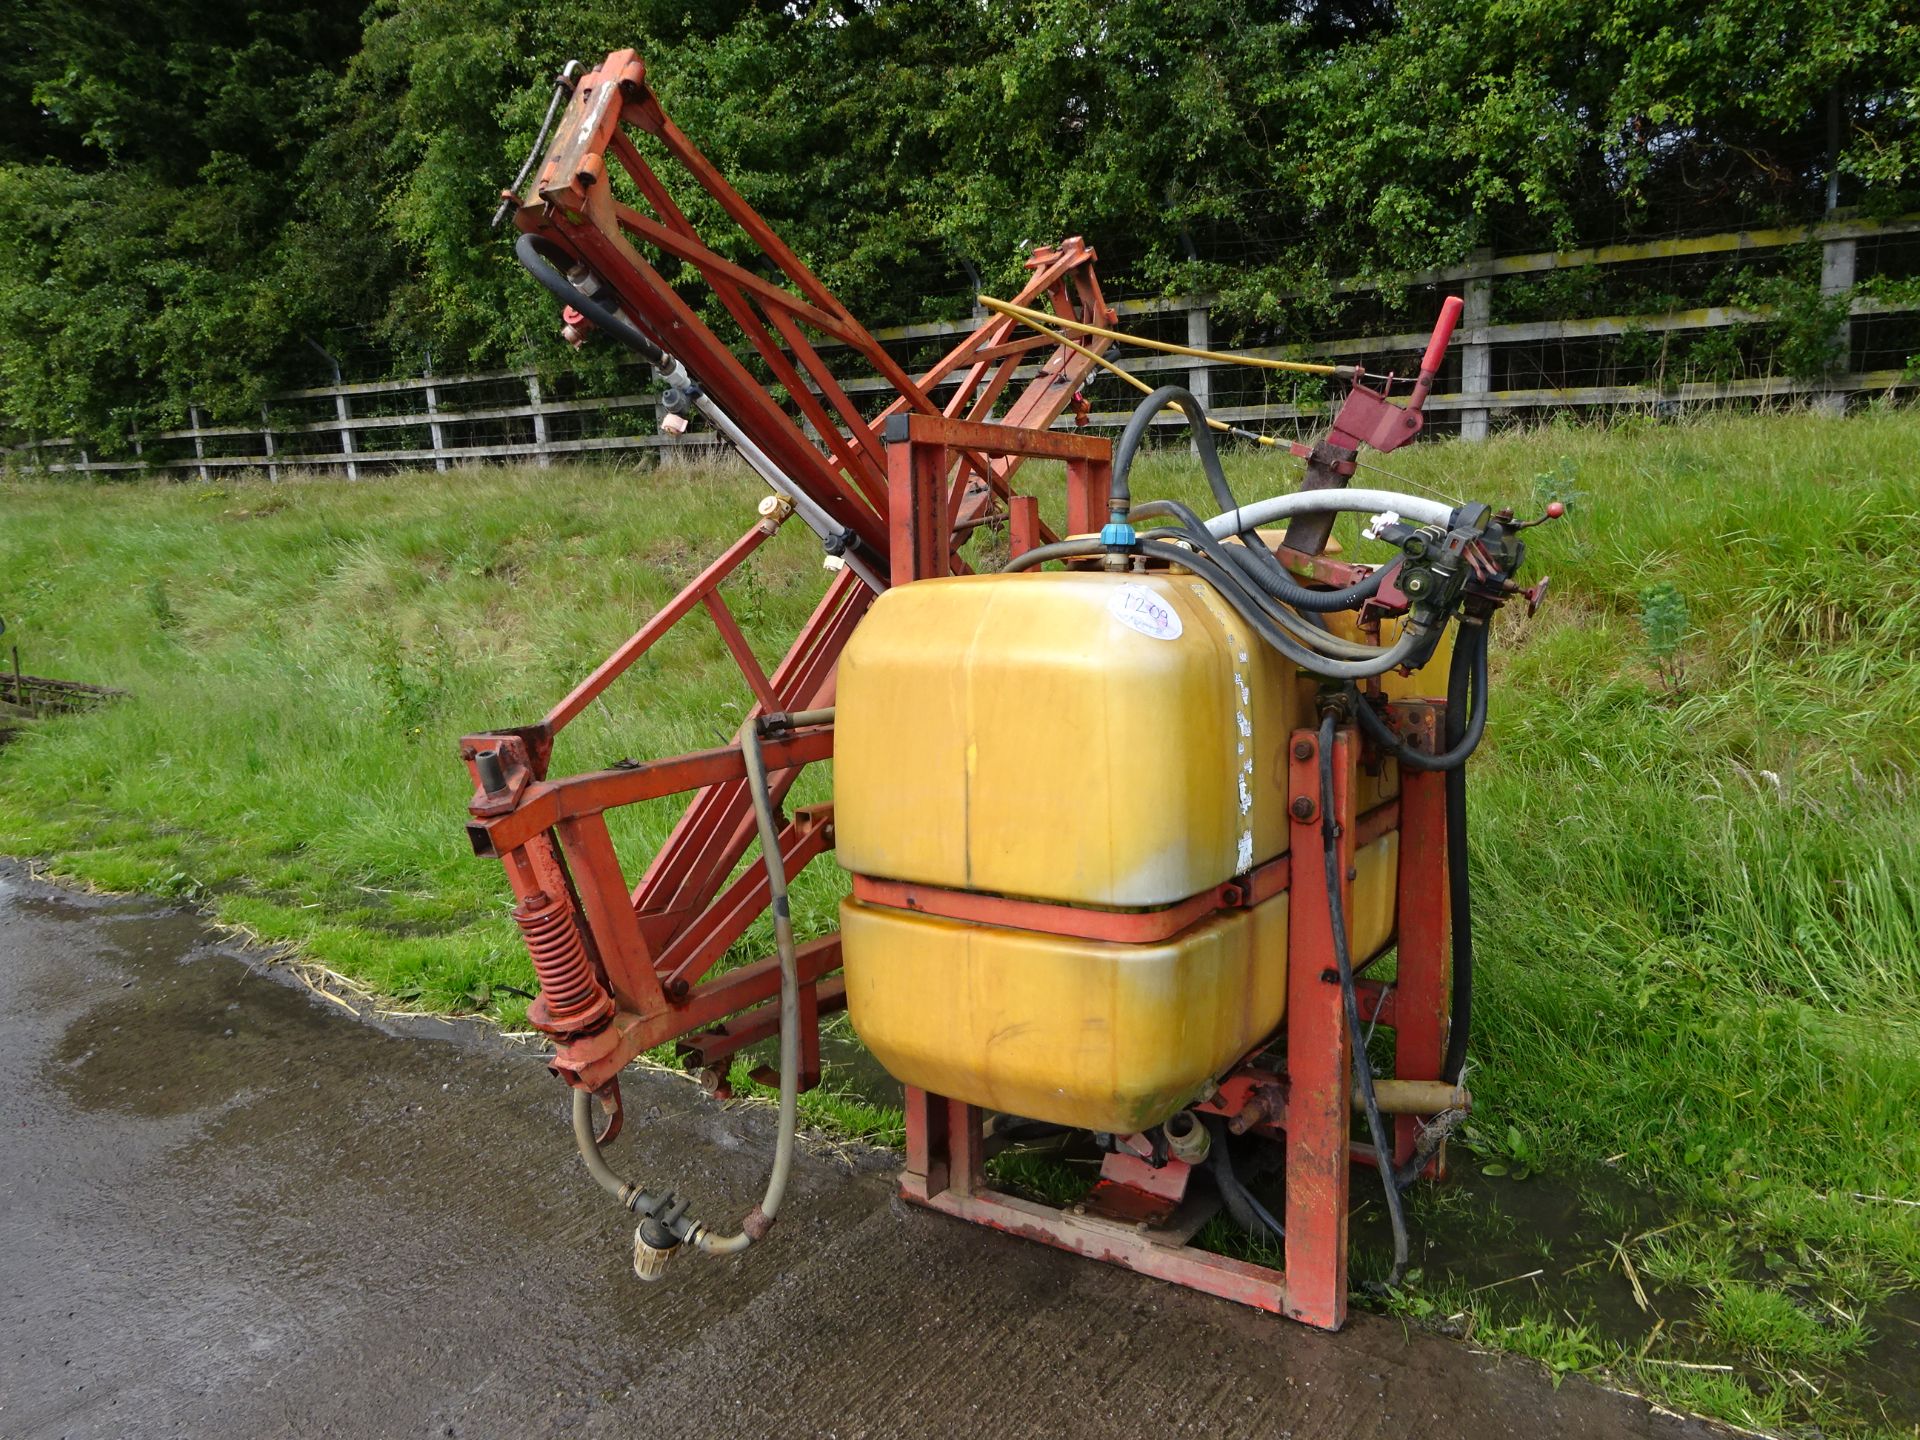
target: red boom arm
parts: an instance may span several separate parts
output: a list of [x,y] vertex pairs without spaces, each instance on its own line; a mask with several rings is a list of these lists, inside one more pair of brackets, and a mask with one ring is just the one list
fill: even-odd
[[[579,284],[671,355],[798,495],[852,534],[866,573],[882,584],[963,568],[955,549],[982,519],[1007,515],[1029,544],[1057,538],[1010,482],[1026,454],[1060,448],[1034,444],[1072,402],[1094,361],[1042,337],[1015,337],[1015,320],[997,317],[980,326],[922,375],[910,375],[743,199],[668,117],[633,50],[620,50],[578,79],[554,140],[525,195],[511,198],[516,223]],[[477,852],[503,861],[542,984],[529,1018],[559,1041],[555,1073],[614,1102],[613,1077],[641,1050],[677,1038],[691,1061],[723,1075],[728,1055],[765,1034],[778,974],[770,961],[705,978],[767,904],[767,880],[755,870],[728,884],[755,832],[737,747],[565,779],[547,776],[554,736],[685,614],[705,608],[740,665],[758,716],[830,705],[837,658],[873,594],[852,568],[841,570],[773,673],[763,674],[720,595],[721,582],[793,513],[793,500],[769,497],[758,522],[536,725],[468,736],[460,750],[476,784],[469,833]],[[1077,237],[1033,253],[1020,304],[1048,303],[1061,320],[1111,325],[1088,247]],[[611,844],[603,812],[619,805],[690,790],[693,799],[631,890]],[[776,806],[805,764],[831,754],[831,732],[812,729],[766,747]],[[831,807],[798,813],[780,836],[790,874],[831,845]],[[917,447],[911,466],[890,459],[885,422],[909,415],[952,426],[950,447]],[[858,406],[820,351],[850,349],[890,390],[877,414]],[[837,965],[837,939],[806,947],[807,1019],[844,1001],[828,977]],[[1082,438],[1071,447],[1076,512],[1104,485],[1105,442]],[[723,339],[682,295],[690,275],[704,281],[735,333]],[[675,195],[703,194],[695,213],[724,215],[725,246],[702,234]],[[768,266],[751,270],[722,256],[742,235]],[[804,1071],[817,1078],[817,1030],[809,1023]],[[752,365],[789,397],[777,403]]]

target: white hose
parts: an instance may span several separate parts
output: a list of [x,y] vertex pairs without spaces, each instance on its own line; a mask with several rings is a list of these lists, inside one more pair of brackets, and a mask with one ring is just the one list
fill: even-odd
[[1207,520],[1207,530],[1217,538],[1225,538],[1259,526],[1306,513],[1332,511],[1376,512],[1393,510],[1404,519],[1425,524],[1447,524],[1455,508],[1432,499],[1384,490],[1349,488],[1328,488],[1299,491],[1258,500]]

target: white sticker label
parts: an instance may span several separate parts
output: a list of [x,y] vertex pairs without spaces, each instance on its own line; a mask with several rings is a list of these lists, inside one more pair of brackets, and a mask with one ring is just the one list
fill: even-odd
[[1119,622],[1143,635],[1156,639],[1171,640],[1180,637],[1183,627],[1179,615],[1162,596],[1147,587],[1129,583],[1121,587],[1109,603],[1109,611]]

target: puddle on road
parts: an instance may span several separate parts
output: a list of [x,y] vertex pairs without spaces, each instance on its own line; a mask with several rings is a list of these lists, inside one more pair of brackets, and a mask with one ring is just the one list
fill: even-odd
[[55,1044],[49,1078],[81,1109],[161,1118],[223,1107],[264,1081],[278,1081],[287,1055],[321,1040],[328,1019],[306,997],[281,984],[262,984],[256,971],[215,950],[204,922],[189,914],[128,901],[98,900],[79,903],[28,895],[11,900],[16,910],[85,927],[86,943],[113,959],[112,969],[83,978],[78,969],[45,982],[66,992],[41,997],[54,1003],[81,1001],[84,1006]]

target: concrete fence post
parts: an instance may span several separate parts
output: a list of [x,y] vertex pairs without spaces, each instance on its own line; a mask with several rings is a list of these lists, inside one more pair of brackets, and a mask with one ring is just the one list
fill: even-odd
[[[1205,305],[1194,305],[1186,311],[1186,345],[1196,349],[1210,349],[1210,309]],[[1212,409],[1211,384],[1211,371],[1206,362],[1196,360],[1187,373],[1187,386],[1204,412]],[[1198,439],[1191,442],[1191,448],[1198,454]]]
[[444,473],[447,468],[443,428],[437,417],[439,413],[437,387],[434,383],[430,360],[425,371],[426,384],[425,393],[426,410],[429,417],[429,434],[436,472]]
[[[1851,292],[1856,276],[1857,240],[1849,239],[1828,239],[1823,245],[1820,291],[1823,300],[1846,296]],[[1828,388],[1815,399],[1815,408],[1825,414],[1844,415],[1849,391],[1853,388],[1852,373],[1852,321],[1849,313],[1841,319],[1834,337],[1838,358],[1837,372],[1830,378]]]
[[527,378],[527,388],[532,409],[532,418],[537,464],[542,468],[547,468],[551,463],[547,422],[543,409],[542,388],[537,374],[529,374]]
[[201,416],[197,406],[189,406],[189,417],[198,478],[203,482],[208,481],[210,477],[209,469],[205,462],[205,450],[203,437],[201,433]]
[[[1461,393],[1464,399],[1483,397],[1492,389],[1492,346],[1483,337],[1491,322],[1491,278],[1481,275],[1466,279],[1463,290],[1463,308],[1461,322],[1463,328]],[[1482,403],[1461,410],[1459,435],[1462,440],[1483,441],[1489,434],[1490,410]],[[1490,249],[1474,254],[1475,263],[1491,262]]]
[[268,405],[263,402],[260,408],[262,423],[262,442],[263,452],[267,462],[266,468],[270,482],[278,483],[280,466],[275,463],[276,450],[274,436],[271,426]]

